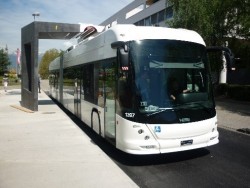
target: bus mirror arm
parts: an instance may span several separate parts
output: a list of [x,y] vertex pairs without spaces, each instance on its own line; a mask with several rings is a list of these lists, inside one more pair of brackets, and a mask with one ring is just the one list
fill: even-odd
[[207,52],[217,52],[221,51],[224,52],[225,57],[226,59],[228,70],[233,70],[231,69],[235,66],[234,63],[235,58],[233,53],[232,53],[231,49],[227,48],[228,47],[214,46],[209,46],[211,47],[207,47]]
[[111,44],[111,48],[114,49],[123,48],[125,52],[128,52],[128,47],[126,43],[127,42],[121,41],[117,41],[112,43]]

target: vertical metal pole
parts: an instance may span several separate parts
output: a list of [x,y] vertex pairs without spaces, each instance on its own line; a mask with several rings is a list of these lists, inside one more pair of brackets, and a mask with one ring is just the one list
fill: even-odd
[[59,100],[62,104],[63,102],[63,55],[61,55],[60,58],[60,63],[59,78]]

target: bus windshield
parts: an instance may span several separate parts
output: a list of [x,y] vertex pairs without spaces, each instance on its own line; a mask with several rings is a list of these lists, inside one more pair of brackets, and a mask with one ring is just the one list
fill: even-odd
[[132,79],[130,79],[132,87],[131,91],[133,100],[130,111],[134,111],[135,115],[134,120],[145,123],[187,123],[207,119],[215,116],[215,109],[210,79],[209,68],[206,57],[206,51],[205,46],[195,43],[183,41],[171,40],[143,40],[139,41],[133,41],[129,43],[130,70]]

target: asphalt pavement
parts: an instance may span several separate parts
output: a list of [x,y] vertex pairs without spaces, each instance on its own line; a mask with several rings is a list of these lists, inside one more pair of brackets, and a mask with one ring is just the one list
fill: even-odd
[[[41,86],[43,91],[38,95],[39,104],[37,113],[20,106],[21,94],[20,87],[9,87],[6,93],[0,86],[0,188],[45,188],[52,188],[105,187],[138,187],[90,138],[48,97],[44,91],[48,90],[47,81],[42,81]],[[216,98],[216,104],[218,120],[218,126],[224,128],[234,131],[241,129],[250,130],[250,103],[231,100],[224,97]]]

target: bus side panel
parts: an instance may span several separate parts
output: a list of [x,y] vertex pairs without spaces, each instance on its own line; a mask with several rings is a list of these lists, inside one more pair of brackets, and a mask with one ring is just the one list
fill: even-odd
[[84,100],[81,100],[81,119],[84,123],[90,127],[91,127],[91,115],[93,107],[93,104],[90,103]]
[[104,108],[100,107],[97,107],[99,114],[100,121],[101,125],[101,136],[104,137],[106,136],[104,136],[105,134],[104,119],[104,113],[105,115]]
[[[93,109],[97,109],[100,120],[101,132],[101,136],[104,137],[104,108],[98,107],[98,106],[84,100],[81,100],[81,119],[87,126],[91,127],[91,116]],[[99,132],[96,133],[99,134]],[[97,119],[96,121],[98,122]]]
[[63,104],[67,110],[68,109],[71,113],[74,113],[74,96],[70,94],[67,92],[63,92]]

